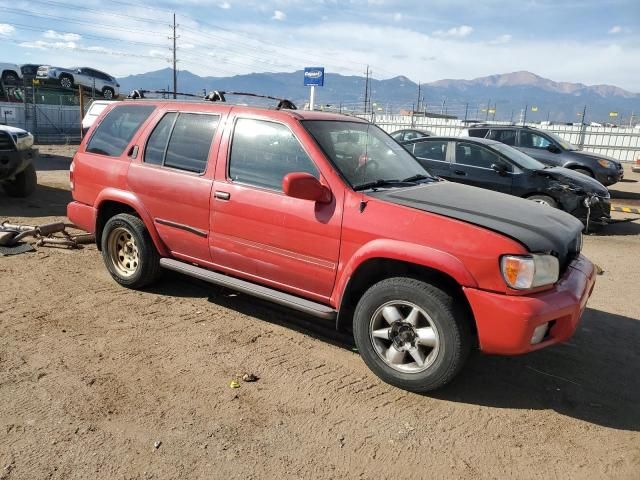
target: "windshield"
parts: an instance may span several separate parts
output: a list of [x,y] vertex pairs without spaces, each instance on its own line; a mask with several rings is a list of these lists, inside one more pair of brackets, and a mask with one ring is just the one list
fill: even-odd
[[431,179],[431,175],[420,165],[416,159],[378,127],[367,123],[342,121],[316,120],[310,120],[302,122],[335,166],[352,187],[356,187],[368,184],[372,182],[391,181],[400,181],[424,177]]
[[546,131],[544,132],[561,146],[563,150],[570,150],[577,151],[578,149],[576,146],[565,140],[561,138],[557,135],[553,133]]
[[522,168],[531,170],[540,169],[544,169],[545,165],[522,152],[508,145],[500,143],[491,144],[491,148],[501,153],[518,166]]

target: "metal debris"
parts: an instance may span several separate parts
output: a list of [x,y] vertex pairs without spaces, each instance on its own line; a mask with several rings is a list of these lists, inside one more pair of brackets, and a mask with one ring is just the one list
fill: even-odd
[[259,378],[259,377],[252,373],[246,373],[242,376],[242,380],[245,382],[254,382],[258,380]]

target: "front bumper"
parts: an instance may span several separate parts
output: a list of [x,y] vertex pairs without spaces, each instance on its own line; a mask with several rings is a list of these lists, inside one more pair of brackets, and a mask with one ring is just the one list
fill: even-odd
[[[595,285],[595,270],[593,265],[586,257],[579,255],[567,268],[563,276],[551,290],[525,296],[507,295],[470,288],[464,290],[475,318],[481,351],[491,354],[510,355],[528,353],[567,340],[573,335]],[[531,345],[531,341],[535,328],[548,322],[553,322],[542,342]]]
[[624,178],[624,170],[621,164],[619,167],[615,167],[611,169],[600,169],[596,171],[594,175],[596,180],[597,180],[605,186],[609,186],[614,184],[620,181]]

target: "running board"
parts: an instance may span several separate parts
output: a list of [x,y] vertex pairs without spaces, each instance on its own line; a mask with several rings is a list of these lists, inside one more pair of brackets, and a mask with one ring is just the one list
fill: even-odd
[[177,260],[166,258],[160,258],[160,265],[164,268],[184,274],[211,283],[223,286],[235,290],[281,305],[309,314],[316,317],[332,320],[336,318],[337,312],[329,306],[311,301],[267,287],[212,271],[183,262]]

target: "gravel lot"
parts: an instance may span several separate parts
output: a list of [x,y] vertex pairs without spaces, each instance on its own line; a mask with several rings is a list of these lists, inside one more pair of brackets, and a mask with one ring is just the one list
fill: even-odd
[[[77,251],[49,248],[0,260],[0,479],[353,478],[639,478],[640,466],[640,220],[618,223],[585,238],[584,253],[603,269],[579,331],[569,343],[525,356],[512,358],[476,356],[453,385],[433,395],[415,395],[385,385],[372,375],[352,348],[351,340],[322,322],[177,275],[167,275],[159,285],[142,293],[123,289],[111,280],[94,245]],[[64,217],[69,198],[67,172],[73,147],[43,147],[39,165],[39,188],[33,197],[20,201],[0,194],[0,220],[39,224]],[[640,200],[640,175],[629,172],[626,181],[612,188],[621,205]],[[260,377],[256,383],[244,383],[240,378],[247,371]],[[638,218],[615,214],[618,220]],[[229,388],[235,378],[241,388]]]

